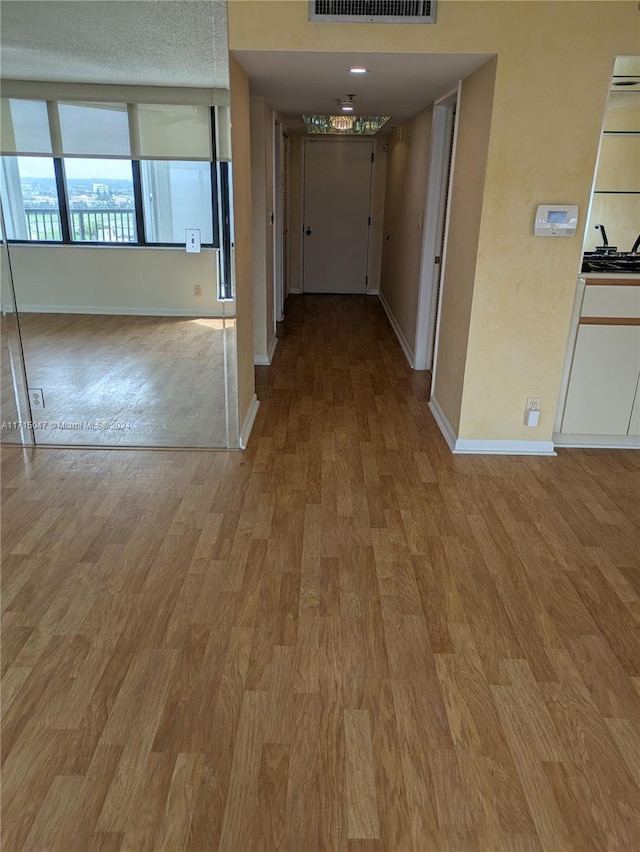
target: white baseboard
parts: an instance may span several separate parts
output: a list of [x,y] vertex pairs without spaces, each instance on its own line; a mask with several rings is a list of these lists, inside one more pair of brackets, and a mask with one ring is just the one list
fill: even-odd
[[288,294],[286,295],[300,295],[303,293],[302,289],[297,288],[295,289],[290,289]]
[[556,456],[553,441],[494,440],[472,439],[463,439],[457,438],[453,454],[517,455]]
[[628,435],[593,435],[562,433],[554,433],[553,437],[554,443],[557,447],[572,448],[626,449],[640,449],[640,436]]
[[156,316],[174,316],[200,318],[225,318],[221,313],[208,310],[198,310],[190,308],[185,309],[171,308],[134,308],[112,307],[44,305],[21,305],[17,306],[20,313],[43,313],[66,314],[109,315]]
[[278,338],[274,336],[269,347],[267,355],[262,355],[258,354],[254,355],[254,366],[270,366],[272,362],[276,347],[277,346]]
[[436,398],[432,396],[428,403],[428,406],[435,419],[438,426],[452,452],[454,452],[457,437],[454,430]]
[[388,304],[382,292],[378,292],[378,297],[382,305],[404,353],[409,365],[413,368],[414,359],[413,358],[413,350],[409,345]]
[[379,289],[371,289],[366,291],[366,295],[369,296],[378,296],[381,294],[380,293]]
[[240,431],[239,440],[240,449],[246,449],[251,432],[257,413],[259,406],[259,402],[256,395],[254,394],[251,401],[246,415]]
[[430,410],[452,453],[457,454],[515,455],[556,456],[553,441],[490,440],[482,439],[459,439],[437,400],[433,396],[428,405]]

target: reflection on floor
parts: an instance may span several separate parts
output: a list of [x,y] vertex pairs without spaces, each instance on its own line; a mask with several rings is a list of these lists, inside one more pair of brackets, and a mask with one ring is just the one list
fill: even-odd
[[18,423],[20,419],[13,387],[14,382],[12,361],[10,352],[17,352],[19,339],[16,322],[15,314],[0,312],[0,408],[2,423],[1,439],[3,443],[21,443],[21,433]]
[[26,314],[20,318],[29,388],[42,388],[46,407],[42,412],[32,411],[36,425],[36,442],[68,445],[167,446],[226,447],[227,443],[225,397],[224,344],[226,336],[228,355],[234,350],[235,320],[211,318],[52,314]]

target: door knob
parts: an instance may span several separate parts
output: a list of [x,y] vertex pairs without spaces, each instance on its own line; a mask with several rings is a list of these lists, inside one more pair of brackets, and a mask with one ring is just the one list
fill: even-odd
[[309,234],[310,236],[312,232],[310,228],[307,228],[305,233],[306,233],[307,237]]

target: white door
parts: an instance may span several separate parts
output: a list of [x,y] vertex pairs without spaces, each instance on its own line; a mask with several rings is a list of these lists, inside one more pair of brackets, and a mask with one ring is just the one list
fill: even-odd
[[373,143],[353,140],[305,140],[305,187],[303,244],[304,248],[304,293],[322,293],[362,294],[366,293],[371,181]]

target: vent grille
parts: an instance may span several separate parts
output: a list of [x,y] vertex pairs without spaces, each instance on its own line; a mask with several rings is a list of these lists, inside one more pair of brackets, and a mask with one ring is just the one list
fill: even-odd
[[408,23],[435,23],[435,0],[310,0],[310,17],[311,21]]

